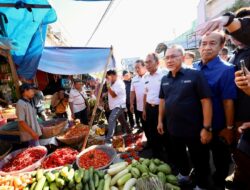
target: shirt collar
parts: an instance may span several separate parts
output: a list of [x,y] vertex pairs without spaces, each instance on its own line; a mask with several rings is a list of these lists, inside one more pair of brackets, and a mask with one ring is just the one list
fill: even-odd
[[158,67],[156,71],[156,72],[152,74],[149,73],[150,77],[151,76],[157,75],[161,73],[161,71]]
[[202,60],[199,64],[198,64],[200,68],[208,67],[206,68],[211,69],[214,67],[214,66],[218,64],[218,62],[222,62],[222,61],[219,56],[217,56],[212,60],[207,63],[208,64],[203,64]]
[[[185,68],[181,67],[181,69],[177,72],[176,76],[180,75],[178,74],[184,75],[185,71]],[[168,78],[172,78],[173,76],[172,77],[172,73],[170,70],[169,73],[167,75]]]

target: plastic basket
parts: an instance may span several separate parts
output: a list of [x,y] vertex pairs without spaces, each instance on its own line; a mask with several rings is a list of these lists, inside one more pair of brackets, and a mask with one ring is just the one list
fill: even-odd
[[92,146],[84,150],[78,155],[76,159],[76,163],[79,169],[80,168],[81,168],[79,163],[79,159],[82,155],[91,150],[95,149],[99,149],[103,151],[108,154],[110,158],[110,162],[106,165],[102,167],[98,168],[95,169],[98,170],[102,170],[106,168],[113,163],[114,159],[115,160],[117,156],[117,154],[114,148],[104,145],[95,145],[93,146]]

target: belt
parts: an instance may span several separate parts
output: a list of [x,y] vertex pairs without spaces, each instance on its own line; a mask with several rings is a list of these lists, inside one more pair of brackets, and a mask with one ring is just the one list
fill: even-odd
[[156,107],[160,105],[157,104],[146,103],[152,107]]

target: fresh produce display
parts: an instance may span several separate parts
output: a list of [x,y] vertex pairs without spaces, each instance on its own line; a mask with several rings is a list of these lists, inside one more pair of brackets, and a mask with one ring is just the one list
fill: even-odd
[[8,175],[4,176],[0,176],[0,190],[20,190],[24,188],[29,184],[31,184],[33,183],[31,174],[23,174],[25,175],[14,176]]
[[107,153],[102,150],[98,149],[94,149],[87,152],[80,156],[79,161],[79,166],[82,168],[89,169],[92,165],[95,169],[100,168],[108,164],[111,160],[111,159]]
[[174,190],[173,188],[169,189],[165,187],[164,188],[164,183],[163,183],[156,177],[144,177],[146,178],[142,178],[136,181],[136,189],[139,190]]
[[31,147],[24,150],[19,153],[11,159],[5,164],[3,166],[1,169],[3,172],[9,172],[21,170],[37,162],[38,161],[47,154],[47,152],[45,148],[41,147],[37,146],[39,147]]
[[60,148],[53,152],[52,154],[45,158],[45,159],[42,163],[41,167],[45,169],[52,168],[54,168],[67,165],[69,164],[73,164],[75,162],[76,158],[77,154],[78,156],[78,151],[75,150],[70,148]]
[[[169,189],[179,190],[178,183],[176,176],[172,175],[170,166],[162,161],[158,159],[148,159],[140,158],[139,161],[133,159],[131,164],[128,164],[128,162],[122,162],[115,164],[111,165],[107,171],[107,175],[105,177],[105,185],[106,189],[117,189],[117,188],[125,190],[137,189],[146,190],[162,190]],[[147,180],[147,183],[142,182]],[[145,186],[149,187],[144,189]]]
[[136,151],[132,149],[128,151],[129,152],[123,153],[121,154],[120,157],[122,159],[130,164],[132,163],[132,160],[137,160],[137,161],[141,158],[138,156],[138,152],[136,152]]
[[87,170],[83,169],[75,170],[71,167],[65,166],[60,170],[56,170],[48,172],[44,172],[44,170],[37,170],[37,171],[32,179],[33,181],[32,183],[27,185],[23,190],[60,190],[58,189],[69,190],[103,190],[104,188],[105,183],[104,176],[104,172],[100,171],[96,171],[93,167],[91,167]]
[[96,134],[101,136],[105,135],[105,129],[106,131],[105,127],[100,128],[102,127],[98,127],[95,131]]
[[113,140],[112,144],[115,149],[119,152],[125,152],[133,150],[138,151],[142,150],[142,140],[143,134],[141,133],[137,134],[131,134],[124,136],[124,137],[120,135],[113,138]]
[[81,124],[77,124],[79,125],[76,125],[72,127],[63,135],[60,137],[66,138],[70,138],[80,136],[86,132],[88,132],[89,128],[88,127]]

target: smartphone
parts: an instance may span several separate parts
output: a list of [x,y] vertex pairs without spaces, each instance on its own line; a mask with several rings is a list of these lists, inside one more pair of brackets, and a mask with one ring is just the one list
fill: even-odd
[[245,76],[246,76],[246,68],[245,61],[244,60],[240,60],[240,68],[242,72],[242,75]]

